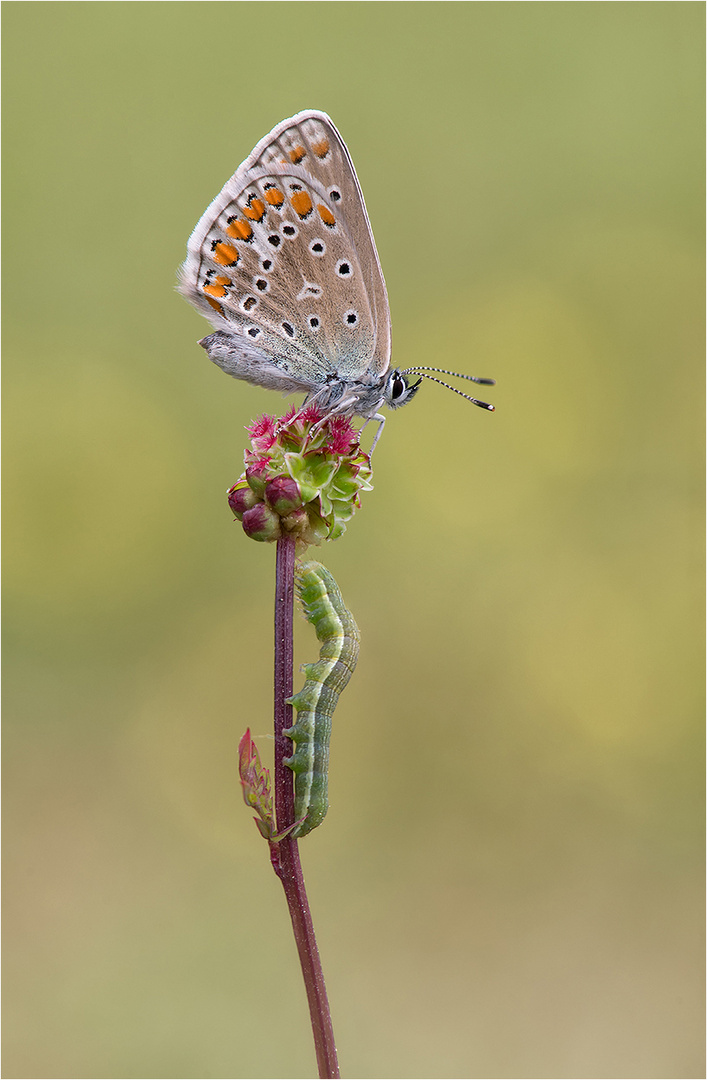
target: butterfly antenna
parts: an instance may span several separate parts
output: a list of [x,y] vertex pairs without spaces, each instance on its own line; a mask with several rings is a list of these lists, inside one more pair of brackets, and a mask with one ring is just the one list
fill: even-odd
[[482,401],[464,393],[453,386],[432,376],[420,372],[420,377],[437,383],[456,393],[472,403],[489,411],[495,411],[495,406],[489,403]]
[[484,385],[496,385],[496,380],[489,378],[477,377],[466,374],[428,366],[415,366],[401,372],[401,374],[417,374],[427,371],[431,371],[456,377]]

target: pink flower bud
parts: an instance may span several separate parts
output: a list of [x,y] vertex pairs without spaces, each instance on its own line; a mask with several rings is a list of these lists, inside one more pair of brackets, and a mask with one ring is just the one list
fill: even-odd
[[297,483],[289,476],[278,476],[269,482],[265,489],[265,499],[269,506],[281,516],[286,515],[302,506],[302,500]]
[[258,498],[249,486],[245,485],[234,485],[228,492],[228,502],[231,509],[235,516],[240,520],[245,512],[257,504]]
[[252,539],[262,542],[271,542],[279,539],[281,535],[280,520],[278,515],[262,502],[258,503],[243,514],[242,523],[245,533]]

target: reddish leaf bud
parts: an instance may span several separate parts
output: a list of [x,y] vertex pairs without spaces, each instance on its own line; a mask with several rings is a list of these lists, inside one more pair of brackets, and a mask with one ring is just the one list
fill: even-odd
[[257,748],[251,738],[250,730],[247,729],[239,744],[239,772],[244,800],[247,806],[255,810],[259,816],[254,819],[259,830],[266,839],[275,837],[275,828],[269,772],[261,764]]

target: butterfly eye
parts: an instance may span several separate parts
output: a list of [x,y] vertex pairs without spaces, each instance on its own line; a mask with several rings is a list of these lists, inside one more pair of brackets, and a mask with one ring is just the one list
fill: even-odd
[[420,378],[415,384],[409,384],[407,380],[403,374],[396,370],[389,375],[385,395],[388,406],[392,408],[400,407],[409,401],[415,394],[422,380]]

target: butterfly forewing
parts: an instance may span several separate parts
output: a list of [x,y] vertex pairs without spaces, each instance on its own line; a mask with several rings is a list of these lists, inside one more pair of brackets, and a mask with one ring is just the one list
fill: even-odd
[[237,335],[247,353],[288,372],[302,389],[313,389],[334,373],[344,381],[368,374],[379,376],[388,369],[390,345],[389,315],[385,287],[358,182],[345,146],[330,120],[322,113],[304,113],[277,126],[254,150],[206,211],[190,238],[187,261],[182,272],[182,291],[218,329]]

